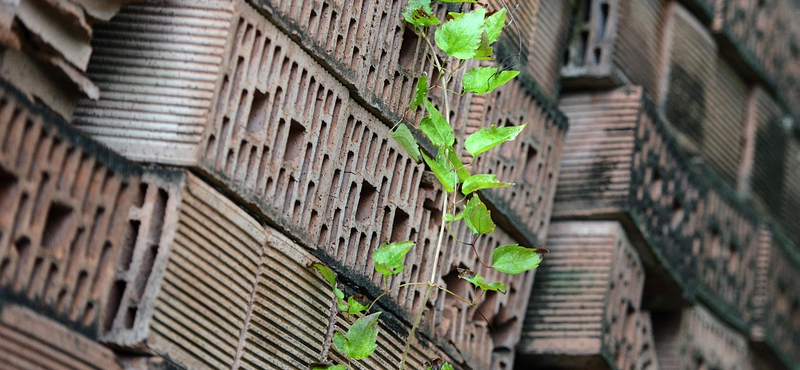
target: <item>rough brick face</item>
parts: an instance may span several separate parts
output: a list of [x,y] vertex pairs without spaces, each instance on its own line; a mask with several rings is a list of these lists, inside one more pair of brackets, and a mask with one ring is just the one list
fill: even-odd
[[640,305],[642,290],[644,286],[644,267],[620,224],[616,222],[584,221],[555,222],[551,227],[547,246],[550,251],[544,264],[539,269],[529,304],[520,345],[520,354],[526,363],[564,366],[571,363],[575,366],[602,366],[604,353],[610,353],[619,368],[626,368],[637,363],[641,345],[648,340],[645,318],[641,317]]
[[0,210],[0,281],[0,286],[17,297],[49,310],[65,320],[93,331],[99,323],[114,273],[114,263],[123,244],[126,231],[125,217],[132,200],[131,192],[137,186],[136,169],[119,158],[79,137],[54,115],[41,113],[14,89],[4,84],[0,101]]
[[112,351],[98,343],[75,332],[55,321],[27,308],[20,306],[8,304],[0,305],[0,367],[6,370],[26,370],[31,369],[54,370],[119,370],[123,369],[115,361]]

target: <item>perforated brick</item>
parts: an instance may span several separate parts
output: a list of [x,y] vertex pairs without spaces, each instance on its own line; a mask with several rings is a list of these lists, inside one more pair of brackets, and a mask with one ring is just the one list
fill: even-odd
[[0,281],[0,288],[13,297],[46,310],[62,319],[94,334],[100,321],[114,273],[114,263],[125,242],[126,225],[123,221],[132,200],[132,191],[138,184],[138,169],[113,154],[80,136],[57,117],[36,107],[13,88],[3,81],[0,90],[0,210]]
[[117,363],[111,350],[94,341],[78,333],[71,330],[63,325],[32,310],[21,306],[9,304],[2,304],[0,310],[0,367],[7,370],[27,370],[31,369],[54,370],[119,370],[123,369]]
[[733,190],[719,187],[693,171],[701,171],[690,166],[642,96],[640,88],[627,88],[606,93],[586,94],[563,97],[561,106],[571,121],[571,131],[566,135],[562,167],[554,212],[557,218],[576,217],[608,218],[632,221],[643,234],[658,263],[679,272],[670,279],[682,281],[685,289],[721,301],[735,313],[730,318],[745,326],[749,312],[746,301],[753,291],[752,279],[755,272],[751,267],[757,257],[758,225],[750,210],[732,198]]
[[139,202],[130,209],[128,221],[134,231],[128,247],[117,265],[117,279],[114,284],[114,304],[109,307],[111,319],[105,323],[105,332],[100,340],[111,345],[152,352],[190,368],[232,368],[239,347],[241,334],[245,329],[265,238],[263,227],[244,211],[197,177],[178,173],[169,178],[145,176],[139,194]]
[[741,369],[751,369],[748,359],[749,351],[746,338],[741,334],[720,320],[705,307],[701,305],[696,305],[673,314],[653,315],[656,347],[660,369],[665,370],[704,367],[736,370]]
[[[640,317],[640,307],[644,278],[644,267],[620,224],[616,222],[590,221],[566,221],[552,223],[547,246],[550,251],[547,256],[547,263],[540,266],[528,306],[519,352],[524,364],[590,367],[607,367],[610,360],[620,368],[627,368],[638,361],[640,340],[645,341],[646,337],[639,335],[640,331],[646,331]],[[604,357],[607,352],[612,358]]]

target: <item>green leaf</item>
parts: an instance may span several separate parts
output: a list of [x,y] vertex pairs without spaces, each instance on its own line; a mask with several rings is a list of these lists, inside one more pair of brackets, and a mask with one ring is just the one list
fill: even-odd
[[479,45],[481,35],[484,30],[484,17],[486,12],[486,8],[480,7],[456,19],[450,20],[436,30],[434,35],[437,46],[451,56],[461,59],[470,59],[475,55]]
[[419,146],[416,140],[413,136],[411,132],[405,124],[399,124],[395,130],[390,136],[396,140],[416,162],[420,162],[420,153]]
[[445,3],[479,3],[475,0],[437,0],[437,1]]
[[478,49],[476,51],[476,55],[472,58],[480,60],[495,60],[492,56],[493,52],[493,47],[491,46],[486,32],[482,32],[481,38]]
[[451,127],[443,115],[426,99],[423,102],[430,115],[425,117],[421,120],[419,127],[426,135],[430,140],[433,145],[440,147],[446,145],[453,146],[455,139],[455,135]]
[[373,259],[375,263],[375,270],[387,277],[391,276],[400,272],[408,266],[402,265],[405,256],[414,244],[414,241],[405,241],[403,242],[395,242],[388,244],[383,244],[378,247],[373,254]]
[[465,13],[453,12],[448,12],[448,16],[449,16],[448,20],[451,20],[461,18],[464,14]]
[[493,125],[489,128],[484,128],[474,133],[467,138],[464,144],[467,151],[474,157],[489,150],[502,143],[508,141],[515,139],[527,124],[520,126],[497,127]]
[[461,190],[464,195],[468,195],[468,194],[481,189],[491,188],[510,187],[514,185],[513,183],[506,183],[495,180],[495,175],[491,174],[477,174],[471,176],[467,179],[464,182]]
[[527,248],[515,244],[499,247],[493,251],[493,262],[492,267],[504,273],[511,274],[519,274],[538,267],[542,259],[540,252],[537,249]]
[[347,366],[340,364],[335,365],[331,365],[320,363],[313,363],[308,366],[309,370],[348,370]]
[[477,287],[485,291],[497,291],[504,294],[506,293],[506,286],[502,282],[486,283],[483,277],[479,275],[473,271],[467,269],[459,268],[458,267],[459,277],[470,282]]
[[318,262],[315,262],[310,265],[310,267],[315,267],[326,280],[330,283],[332,288],[336,291],[336,277],[335,273],[328,267]]
[[348,297],[347,302],[349,308],[347,311],[348,314],[353,315],[360,313],[368,308],[368,302],[365,296],[361,295],[354,296]]
[[[456,180],[451,171],[453,170],[450,163],[440,155],[437,155],[437,159],[435,160],[429,157],[425,153],[421,153],[424,160],[431,169],[435,176],[447,192],[452,192],[455,190]],[[442,149],[438,152],[441,153]]]
[[339,332],[334,335],[333,342],[336,349],[355,360],[360,360],[365,358],[372,354],[377,347],[376,341],[379,330],[377,326],[377,320],[381,312],[377,312],[359,319],[349,328],[346,336]]
[[345,312],[349,312],[349,305],[343,300],[339,299],[337,302],[337,306],[340,311]]
[[449,363],[444,363],[441,369],[442,370],[453,370],[453,368],[451,364]]
[[459,183],[463,182],[471,176],[464,166],[462,162],[456,153],[452,146],[447,146],[443,148],[446,152],[446,155],[449,162],[456,171],[458,178]]
[[333,289],[334,293],[339,300],[343,300],[344,298],[344,293],[340,290],[338,288],[334,287]]
[[415,26],[422,26],[437,25],[441,23],[432,13],[431,4],[433,0],[409,0],[409,2],[403,10],[403,16],[407,22]]
[[489,67],[474,67],[466,72],[462,80],[462,85],[465,90],[477,94],[490,93],[499,87],[505,84],[519,74],[519,71],[503,71],[499,68]]
[[408,109],[414,111],[426,100],[428,91],[428,87],[427,78],[425,74],[423,74],[418,81],[414,94],[413,101],[409,104]]
[[505,7],[490,16],[486,18],[485,24],[485,28],[488,36],[488,41],[490,44],[496,41],[499,37],[505,24],[506,13],[507,11]]
[[457,215],[449,214],[449,213],[444,215],[442,219],[446,222],[451,222],[459,220],[464,218],[464,216],[463,212]]
[[494,231],[495,225],[491,218],[491,213],[477,195],[474,195],[467,203],[464,208],[464,219],[467,226],[476,234],[487,234]]

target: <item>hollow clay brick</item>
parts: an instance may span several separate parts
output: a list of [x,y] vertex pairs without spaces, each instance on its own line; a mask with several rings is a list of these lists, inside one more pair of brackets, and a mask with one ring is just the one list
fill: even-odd
[[644,283],[644,267],[620,223],[605,221],[565,221],[552,223],[547,247],[550,251],[539,270],[528,307],[519,350],[522,362],[543,366],[554,365],[563,366],[603,367],[614,366],[605,361],[611,361],[619,368],[629,368],[638,363],[642,344],[648,341],[647,317],[642,317],[640,305]]
[[37,312],[21,306],[10,304],[2,304],[0,308],[0,353],[0,368],[7,370],[27,370],[31,369],[62,370],[122,370],[115,360],[113,352],[109,349],[94,341]]
[[78,134],[59,118],[33,105],[15,89],[3,81],[0,94],[0,210],[0,281],[0,288],[16,299],[41,308],[94,335],[102,316],[114,273],[114,263],[125,242],[126,225],[124,221],[132,200],[132,193],[138,183],[138,169]]
[[113,292],[115,305],[109,305],[109,319],[104,325],[105,332],[100,339],[110,345],[148,351],[167,358],[189,368],[232,368],[238,349],[240,338],[246,324],[265,239],[263,227],[247,213],[197,177],[178,173],[168,178],[145,175],[139,189],[138,202],[130,210],[128,224],[134,225],[127,249],[118,262]]
[[660,369],[664,370],[681,369],[703,367],[711,369],[715,368],[736,370],[741,369],[751,369],[749,361],[749,351],[746,338],[741,334],[723,322],[705,307],[701,305],[695,305],[680,312],[665,314],[653,315],[654,336]]
[[596,217],[631,220],[644,235],[659,264],[679,272],[676,277],[683,282],[686,290],[721,300],[734,314],[729,318],[744,326],[750,314],[746,301],[753,292],[753,264],[757,255],[758,235],[758,222],[753,219],[752,212],[732,199],[731,190],[713,188],[707,180],[696,174],[679,152],[659,120],[655,119],[647,99],[642,99],[641,88],[625,88],[606,93],[580,94],[563,97],[561,106],[571,121],[571,128],[566,137],[554,212],[557,218],[576,217]]
[[603,1],[582,1],[579,6],[574,6],[572,17],[577,24],[571,30],[570,41],[566,51],[566,59],[561,70],[565,89],[622,85],[631,83],[642,86],[652,97],[656,92],[660,62],[660,48],[659,41],[662,36],[665,1],[661,0],[636,1],[632,0],[605,0]]

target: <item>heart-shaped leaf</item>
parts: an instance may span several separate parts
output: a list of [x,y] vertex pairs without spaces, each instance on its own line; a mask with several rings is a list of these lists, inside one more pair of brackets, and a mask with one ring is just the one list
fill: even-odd
[[477,287],[485,291],[497,291],[504,294],[506,293],[506,286],[502,282],[486,283],[483,277],[479,275],[473,271],[466,269],[458,268],[459,273],[459,277],[470,282]]
[[437,25],[441,23],[432,13],[431,4],[433,0],[410,0],[403,11],[403,18],[409,23],[415,26],[422,26]]
[[498,68],[490,67],[474,67],[466,72],[462,80],[462,85],[465,90],[477,94],[491,93],[497,88],[505,84],[519,74],[519,71],[502,71]]
[[352,296],[348,297],[347,302],[349,307],[347,311],[348,314],[353,315],[360,313],[368,308],[369,303],[365,296],[361,295]]
[[309,267],[313,267],[317,269],[320,273],[330,284],[333,289],[336,290],[336,275],[331,269],[324,265],[318,262],[314,262],[309,265]]
[[428,88],[427,77],[423,74],[418,81],[414,94],[412,102],[408,106],[408,110],[414,111],[426,100],[427,96]]
[[382,244],[373,252],[373,260],[375,264],[375,270],[387,277],[397,274],[407,267],[402,264],[405,257],[408,252],[415,243],[412,241],[406,241],[402,242],[395,242],[388,244]]
[[423,103],[429,114],[421,120],[419,127],[427,136],[433,145],[440,147],[447,145],[452,146],[454,143],[455,135],[451,127],[443,115],[426,98]]
[[493,262],[492,267],[502,272],[509,274],[519,274],[538,267],[542,259],[541,252],[536,249],[531,248],[527,248],[514,244],[499,247],[493,251]]
[[506,12],[507,12],[506,8],[503,8],[486,18],[485,23],[485,27],[488,38],[488,42],[491,43],[495,42],[499,37],[505,24]]
[[360,360],[365,358],[372,354],[377,347],[376,341],[379,330],[377,326],[379,316],[382,312],[377,312],[358,319],[349,329],[346,336],[339,332],[334,335],[333,342],[336,349],[355,360]]
[[493,188],[510,187],[514,185],[513,183],[506,183],[497,181],[494,174],[477,174],[471,176],[464,181],[462,188],[462,192],[465,196],[475,191],[482,189]]
[[447,159],[442,156],[442,149],[440,149],[439,154],[435,160],[429,157],[425,153],[421,153],[422,157],[443,187],[448,192],[452,192],[455,190],[456,182],[456,178],[452,172],[453,168]]
[[481,35],[484,31],[484,25],[486,8],[480,7],[458,18],[450,20],[437,29],[434,36],[437,46],[451,56],[461,59],[468,59],[474,56],[479,45]]
[[406,125],[401,123],[390,136],[396,140],[417,163],[420,159],[420,154],[419,145]]
[[476,234],[487,234],[493,232],[495,228],[495,225],[491,218],[491,213],[477,195],[473,195],[471,199],[466,204],[463,212],[466,225]]
[[526,124],[519,126],[497,127],[493,125],[488,128],[484,128],[470,135],[465,141],[465,149],[474,157],[493,148],[502,143],[515,139],[526,126]]

